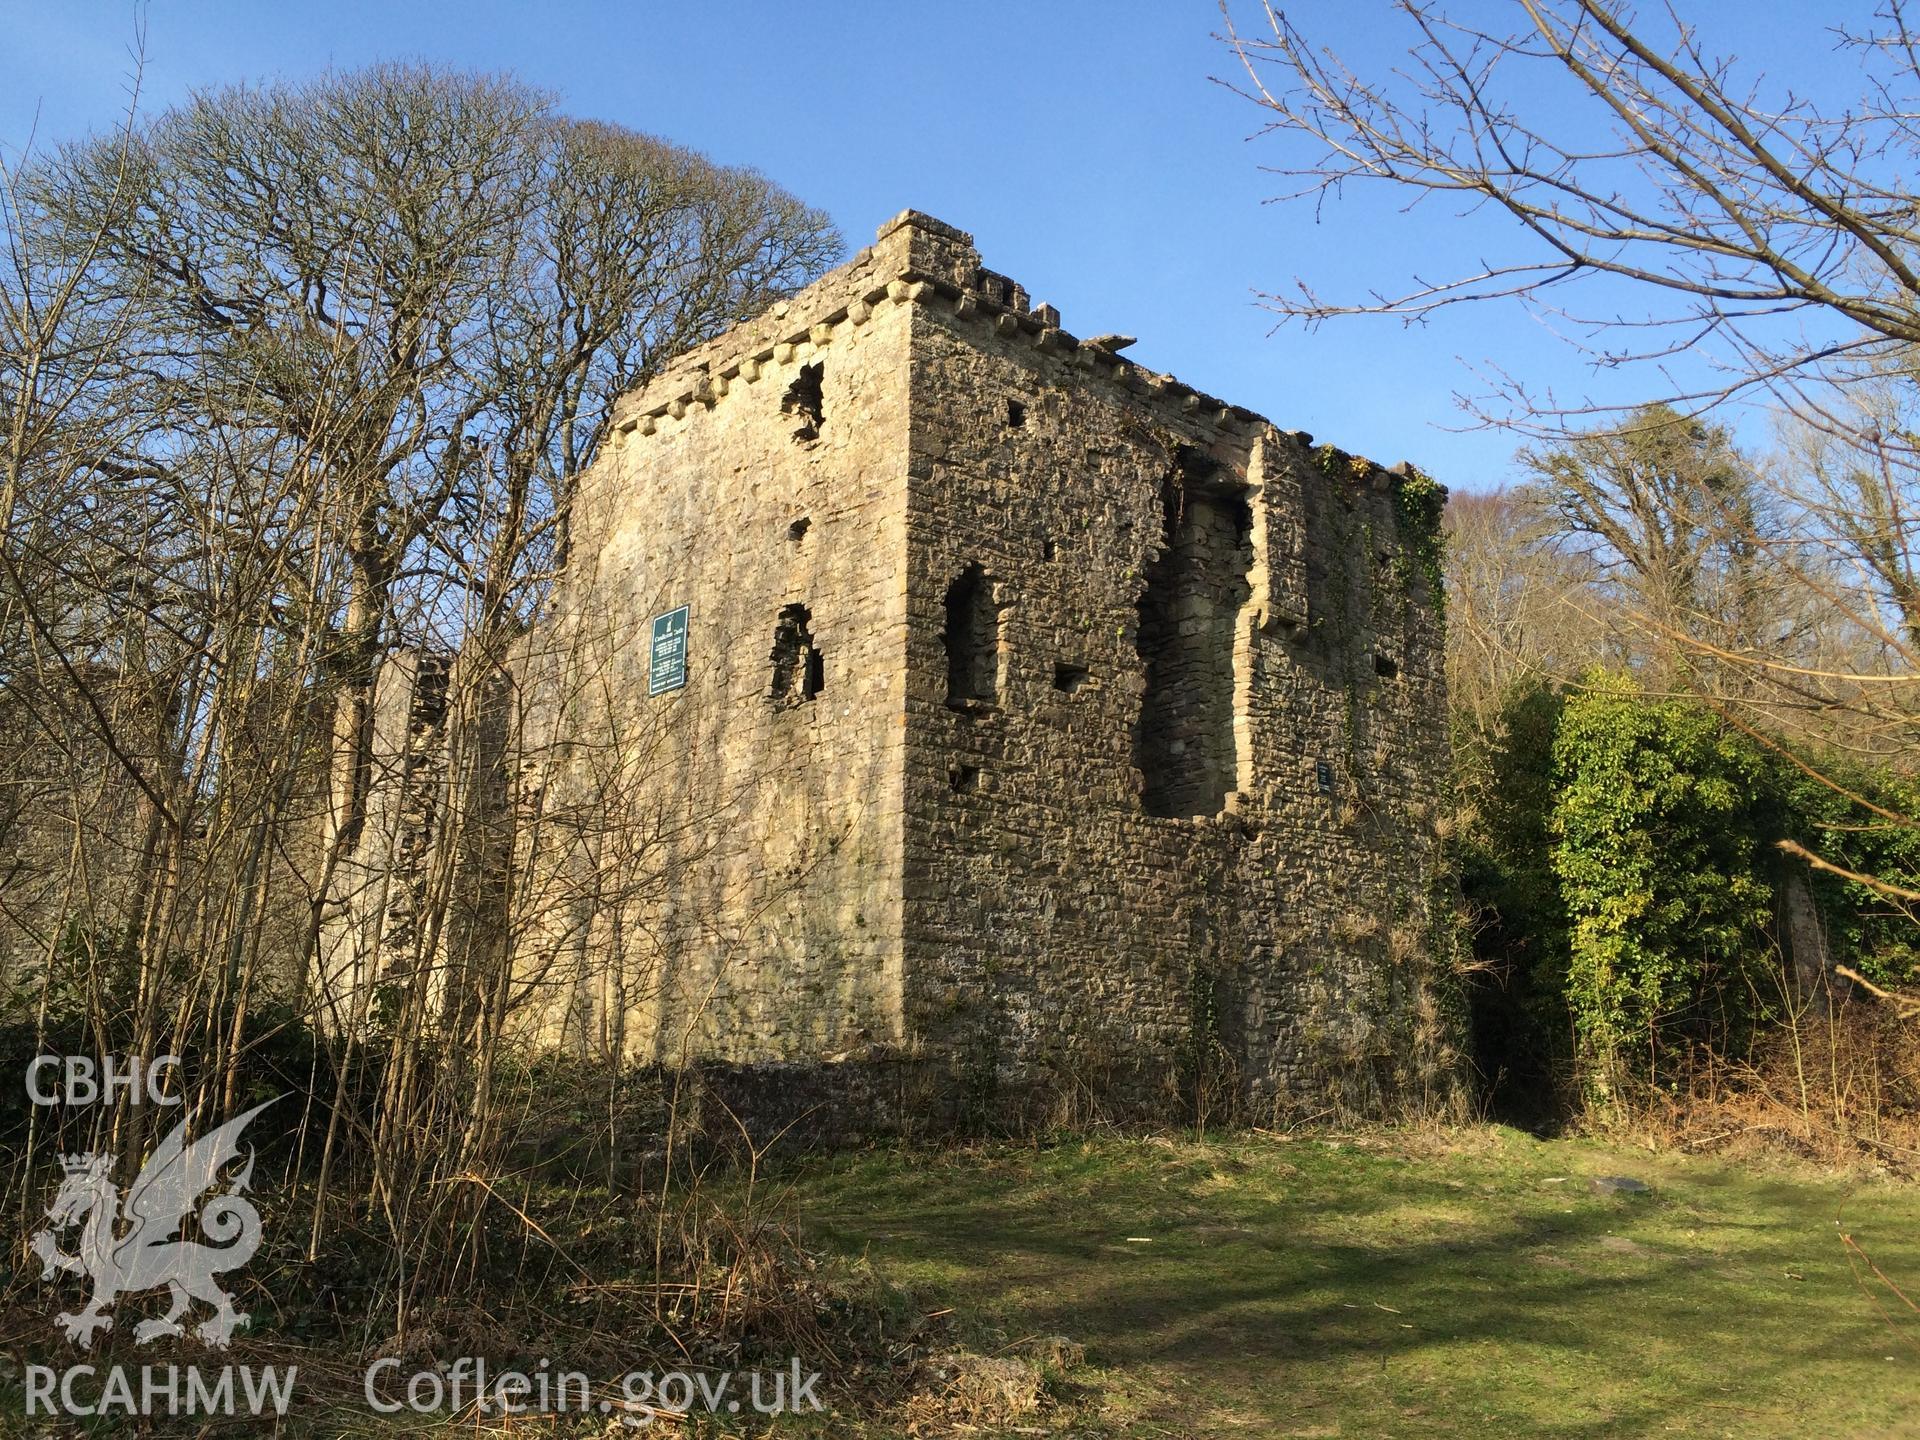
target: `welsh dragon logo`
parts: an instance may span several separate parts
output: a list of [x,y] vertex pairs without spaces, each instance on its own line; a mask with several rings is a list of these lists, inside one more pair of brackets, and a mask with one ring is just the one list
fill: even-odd
[[[255,1158],[249,1147],[245,1165],[223,1192],[209,1197],[197,1212],[198,1229],[208,1242],[176,1238],[176,1232],[240,1150],[239,1138],[244,1127],[274,1100],[243,1113],[189,1145],[184,1121],[160,1143],[123,1200],[112,1179],[113,1157],[98,1152],[62,1156],[65,1178],[47,1213],[48,1226],[31,1236],[30,1246],[43,1263],[43,1280],[62,1272],[88,1275],[94,1288],[86,1309],[57,1316],[59,1326],[79,1347],[90,1348],[95,1333],[112,1328],[111,1309],[119,1297],[164,1287],[171,1292],[166,1316],[141,1322],[135,1329],[136,1344],[183,1334],[181,1318],[195,1299],[216,1308],[195,1330],[198,1338],[221,1349],[250,1317],[236,1309],[214,1277],[246,1265],[261,1244],[259,1212],[246,1197]],[[81,1226],[76,1254],[58,1249],[58,1232]]]

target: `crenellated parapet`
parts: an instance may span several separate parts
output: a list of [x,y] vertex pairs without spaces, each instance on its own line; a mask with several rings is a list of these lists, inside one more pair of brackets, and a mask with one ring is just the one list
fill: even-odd
[[1243,432],[1268,423],[1257,412],[1228,403],[1067,331],[1053,306],[1032,304],[1026,291],[1014,280],[984,267],[970,235],[918,211],[906,209],[878,229],[875,243],[818,281],[754,319],[672,361],[652,382],[622,398],[615,412],[616,444],[633,434],[650,435],[663,419],[679,419],[694,408],[716,406],[734,387],[755,383],[766,371],[827,349],[837,336],[867,323],[879,307],[891,305],[942,305],[955,316],[1109,382],[1123,390],[1229,432]]

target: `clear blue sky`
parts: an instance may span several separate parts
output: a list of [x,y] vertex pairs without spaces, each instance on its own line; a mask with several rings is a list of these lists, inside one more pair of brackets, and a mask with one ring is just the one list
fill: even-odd
[[[1507,477],[1515,441],[1506,434],[1466,431],[1452,395],[1477,388],[1468,367],[1491,361],[1569,394],[1591,388],[1581,363],[1517,308],[1468,310],[1421,329],[1373,319],[1278,333],[1253,292],[1284,287],[1298,274],[1332,289],[1390,284],[1437,247],[1463,254],[1485,234],[1436,210],[1407,218],[1382,200],[1348,202],[1316,220],[1310,206],[1263,204],[1284,185],[1258,167],[1277,158],[1270,142],[1254,138],[1262,113],[1213,81],[1235,73],[1214,0],[1000,0],[931,6],[905,0],[550,3],[475,0],[155,0],[147,9],[143,110],[160,109],[192,89],[242,79],[293,78],[379,59],[424,59],[459,67],[509,70],[558,94],[566,111],[656,132],[730,163],[751,164],[834,216],[855,248],[889,215],[911,205],[973,232],[986,261],[1058,307],[1075,334],[1120,330],[1140,336],[1135,358],[1275,420],[1387,462],[1411,457],[1455,487],[1483,488]],[[0,0],[0,139],[12,152],[36,126],[42,143],[113,124],[125,109],[135,11],[125,0]],[[1791,65],[1831,66],[1819,16],[1869,8],[1798,0],[1774,8],[1697,0],[1686,9],[1740,45],[1770,45]],[[1380,0],[1319,0],[1294,6],[1303,22],[1319,18],[1361,49],[1386,43]],[[1792,14],[1770,38],[1766,16]]]

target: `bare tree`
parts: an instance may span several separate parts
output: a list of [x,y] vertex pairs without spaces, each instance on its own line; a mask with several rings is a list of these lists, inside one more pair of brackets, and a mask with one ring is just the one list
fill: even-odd
[[[1511,298],[1577,324],[1599,365],[1615,366],[1707,350],[1722,366],[1717,380],[1669,395],[1689,409],[1750,392],[1818,404],[1826,386],[1901,357],[1920,337],[1920,273],[1913,256],[1914,184],[1920,129],[1906,100],[1916,75],[1916,41],[1902,0],[1888,0],[1856,28],[1827,28],[1802,11],[1807,44],[1839,44],[1860,60],[1861,98],[1823,102],[1742,74],[1671,7],[1637,14],[1619,0],[1517,0],[1489,7],[1392,0],[1407,43],[1406,64],[1364,75],[1294,23],[1286,6],[1263,4],[1264,35],[1227,28],[1243,72],[1237,88],[1266,112],[1270,132],[1290,150],[1277,171],[1297,183],[1293,196],[1327,200],[1351,185],[1380,181],[1400,198],[1501,216],[1509,222],[1507,254],[1440,279],[1416,275],[1358,298],[1325,297],[1308,282],[1268,298],[1281,314],[1313,321],[1352,313],[1424,318],[1454,304]],[[1517,418],[1564,422],[1570,410],[1513,387]]]
[[[1276,4],[1262,4],[1263,34],[1227,27],[1241,69],[1236,88],[1265,112],[1296,197],[1322,204],[1350,187],[1376,181],[1403,201],[1490,222],[1496,258],[1444,277],[1411,276],[1354,298],[1326,297],[1307,280],[1268,300],[1283,315],[1312,323],[1362,313],[1421,320],[1456,304],[1514,301],[1565,325],[1596,367],[1631,370],[1672,407],[1660,429],[1677,436],[1713,406],[1741,398],[1768,402],[1790,419],[1805,463],[1814,436],[1824,457],[1803,475],[1784,462],[1729,490],[1722,465],[1642,466],[1653,439],[1622,409],[1553,399],[1511,379],[1479,406],[1483,419],[1542,438],[1530,463],[1558,488],[1565,521],[1638,576],[1638,620],[1717,678],[1707,689],[1764,725],[1786,716],[1826,723],[1844,709],[1883,754],[1914,750],[1899,698],[1910,666],[1911,536],[1920,488],[1911,428],[1913,342],[1920,337],[1920,275],[1912,260],[1920,131],[1905,100],[1920,72],[1906,4],[1890,0],[1852,26],[1808,27],[1807,43],[1829,43],[1859,61],[1860,98],[1817,100],[1741,72],[1672,7],[1639,15],[1617,0],[1522,0],[1479,6],[1393,0],[1407,45],[1405,65],[1363,74]],[[1700,602],[1693,539],[1712,530],[1727,537],[1720,593]],[[1664,481],[1584,494],[1571,477],[1638,473]],[[1718,366],[1705,381],[1671,372],[1681,354]]]
[[[0,591],[0,698],[23,743],[0,737],[0,855],[12,869],[1,908],[11,996],[36,983],[108,1050],[200,1056],[193,1104],[212,1111],[237,1104],[259,1051],[287,1026],[312,1028],[325,1056],[300,1118],[318,1175],[312,1236],[319,1245],[330,1192],[349,1185],[384,1216],[397,1251],[472,1223],[485,1190],[452,1177],[484,1173],[510,1128],[497,1091],[512,1041],[551,1007],[547,988],[513,966],[508,936],[559,883],[503,762],[531,659],[526,638],[564,559],[570,490],[605,438],[614,399],[676,354],[810,281],[842,248],[828,220],[767,180],[648,136],[555,115],[547,97],[514,81],[394,65],[292,85],[214,91],[124,133],[63,147],[3,177],[0,416],[8,428]],[[620,856],[621,883],[658,885],[671,836],[638,822],[611,783],[570,802],[563,827]],[[414,751],[374,743],[382,679],[410,666],[436,677],[429,718],[446,760],[427,788]],[[419,804],[436,842],[418,872],[369,879],[354,857],[384,795]],[[320,940],[342,915],[366,913],[381,940],[376,965],[343,991],[326,970]],[[451,1266],[408,1270],[409,1288],[447,1281]]]
[[1599,657],[1623,658],[1626,642],[1596,566],[1585,556],[1560,543],[1552,514],[1526,493],[1506,489],[1489,494],[1458,493],[1450,497],[1446,508],[1447,658],[1448,690],[1457,728],[1467,740],[1489,734],[1509,696],[1527,683],[1570,682]]

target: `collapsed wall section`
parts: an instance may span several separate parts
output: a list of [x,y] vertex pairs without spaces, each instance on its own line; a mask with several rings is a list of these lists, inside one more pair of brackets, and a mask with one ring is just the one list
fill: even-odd
[[[323,1023],[337,1030],[373,1022],[377,993],[388,983],[405,983],[423,962],[422,913],[428,908],[436,845],[444,831],[447,796],[446,720],[451,663],[447,656],[400,649],[384,656],[377,670],[371,700],[370,731],[364,748],[339,744],[326,811],[323,849],[335,852],[331,867],[317,867],[314,884],[326,883],[316,944],[316,971]],[[341,701],[342,724],[351,714],[349,702]]]
[[1136,640],[1144,687],[1135,733],[1135,764],[1142,777],[1142,808],[1148,815],[1198,817],[1219,814],[1238,780],[1236,709],[1247,701],[1236,681],[1236,666],[1246,659],[1236,642],[1240,616],[1251,596],[1252,518],[1242,482],[1207,488],[1220,467],[1189,447],[1180,447],[1162,489],[1164,520],[1161,546],[1147,566],[1138,604]]
[[[58,683],[44,683],[30,670],[15,670],[0,689],[0,815],[7,817],[0,843],[0,871],[5,877],[5,904],[0,906],[0,976],[13,986],[27,987],[64,957],[102,966],[123,963],[135,947],[145,869],[153,862],[160,821],[151,803],[127,774],[129,765],[154,774],[170,764],[168,694],[147,677],[104,665],[80,663]],[[102,739],[101,714],[110,723],[111,747]]]

